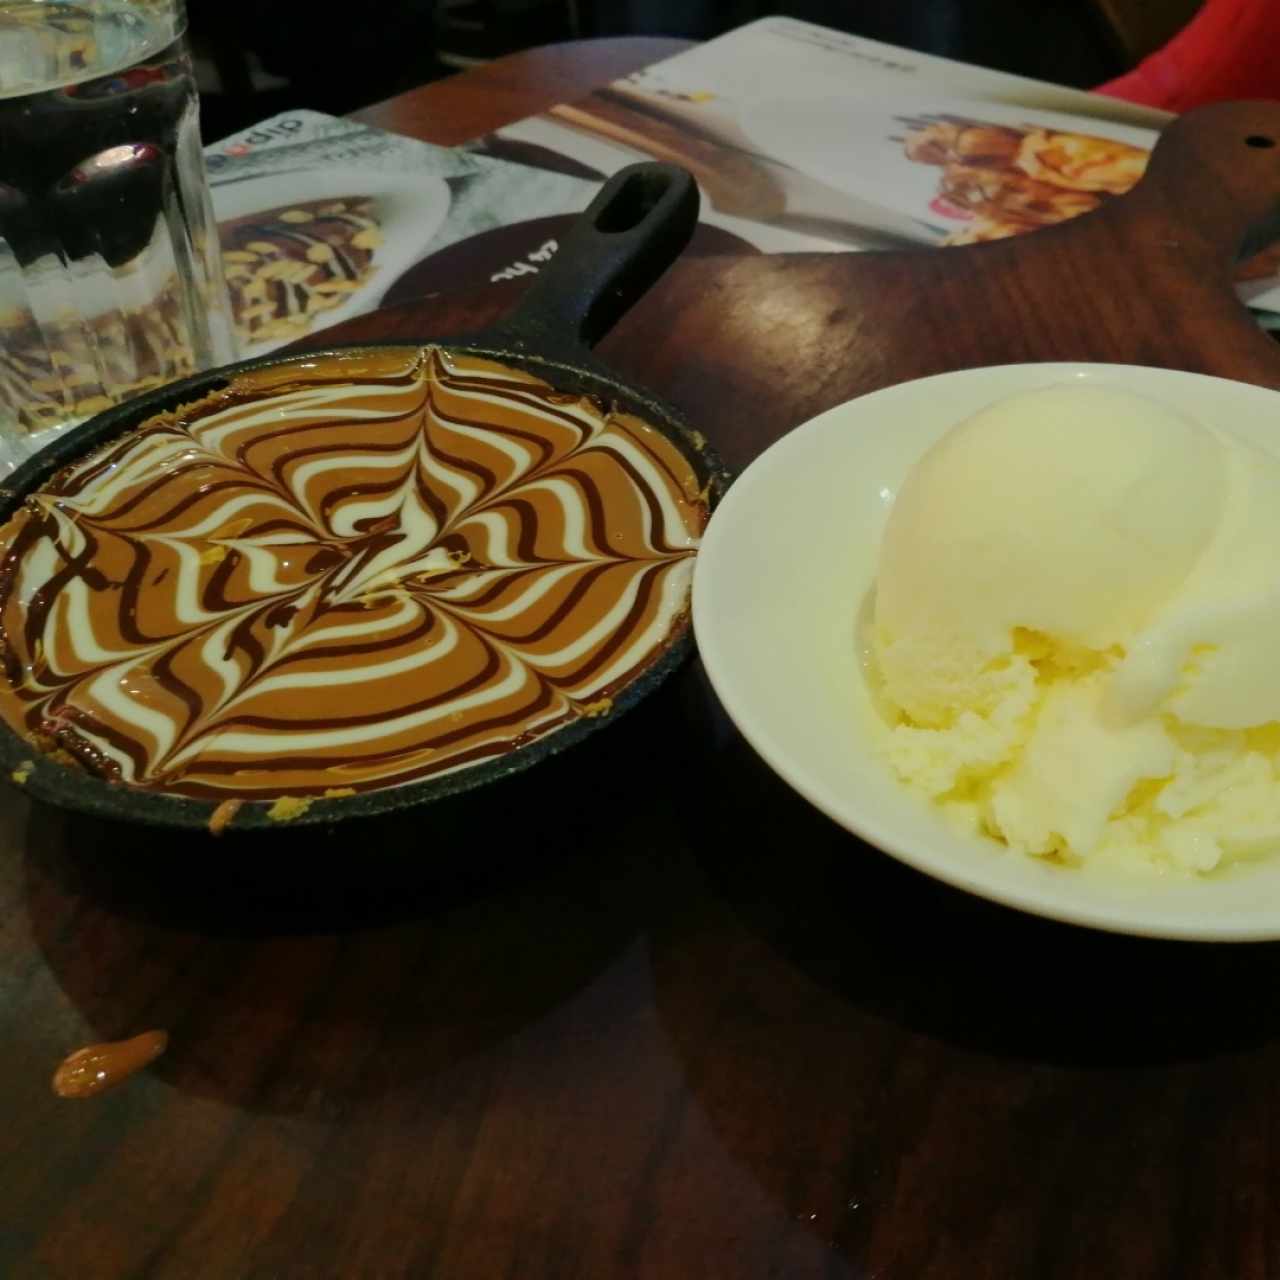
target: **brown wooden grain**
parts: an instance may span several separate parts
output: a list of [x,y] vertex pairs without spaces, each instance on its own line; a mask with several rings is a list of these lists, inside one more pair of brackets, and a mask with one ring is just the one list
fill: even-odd
[[[0,815],[0,1021],[3,1026],[0,1273],[9,1276],[604,1278],[830,1277],[1258,1280],[1280,1272],[1280,1212],[1272,1175],[1280,1054],[1280,947],[1181,945],[1111,937],[1024,917],[927,881],[831,827],[761,768],[728,729],[694,668],[585,753],[573,752],[482,796],[348,832],[256,843],[168,838],[71,819],[8,795]],[[1177,125],[1140,190],[1106,212],[1019,242],[910,255],[703,259],[676,267],[601,349],[618,370],[652,381],[740,465],[792,423],[835,401],[909,376],[999,360],[1076,357],[1166,363],[1280,385],[1280,355],[1231,298],[1227,281],[1235,247],[1280,209],[1280,150],[1246,148],[1245,135],[1280,136],[1280,104],[1210,110]],[[62,1103],[48,1094],[49,1071],[71,1047],[156,1026],[170,1030],[170,1050],[147,1073],[92,1103]],[[426,336],[475,326],[512,303],[511,284],[350,322],[346,336]]]
[[455,145],[579,96],[692,46],[689,41],[663,37],[619,37],[545,46],[506,57],[361,110],[353,117],[363,122],[444,145]]

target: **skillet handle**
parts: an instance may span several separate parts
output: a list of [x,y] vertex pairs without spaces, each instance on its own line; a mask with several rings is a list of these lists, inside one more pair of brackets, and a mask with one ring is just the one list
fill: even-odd
[[666,270],[689,242],[697,222],[700,199],[697,185],[689,173],[677,166],[648,162],[625,167],[612,176],[573,225],[551,261],[511,313],[484,337],[520,348],[553,354],[566,348],[593,347]]

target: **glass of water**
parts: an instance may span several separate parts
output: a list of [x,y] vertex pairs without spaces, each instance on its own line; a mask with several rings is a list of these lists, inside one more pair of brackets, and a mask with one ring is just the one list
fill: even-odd
[[186,21],[183,0],[0,0],[0,476],[63,429],[123,399],[235,357],[235,351],[200,141],[194,75],[184,40]]

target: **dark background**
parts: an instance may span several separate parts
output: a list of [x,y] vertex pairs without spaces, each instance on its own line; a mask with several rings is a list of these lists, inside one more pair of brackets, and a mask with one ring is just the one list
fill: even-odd
[[211,141],[277,111],[306,106],[340,115],[470,65],[520,49],[565,39],[640,34],[706,39],[764,15],[787,15],[918,50],[1079,87],[1091,87],[1123,71],[1179,27],[1195,9],[1195,0],[432,0],[371,0],[378,15],[362,24],[334,24],[312,0],[275,0],[268,6],[249,6],[248,0],[189,0],[192,43],[200,66],[205,138]]

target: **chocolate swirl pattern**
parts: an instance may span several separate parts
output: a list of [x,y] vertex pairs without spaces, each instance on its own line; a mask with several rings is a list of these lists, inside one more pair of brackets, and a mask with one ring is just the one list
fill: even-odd
[[126,785],[222,800],[383,788],[466,767],[609,707],[611,697],[663,654],[686,625],[693,559],[708,513],[692,465],[668,439],[636,417],[552,389],[523,371],[434,348],[400,348],[337,361],[323,359],[244,374],[196,405],[157,417],[60,473],[0,529],[0,716],[45,749],[62,749],[94,773]]

